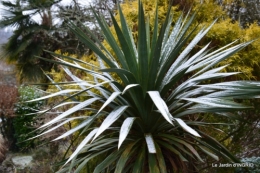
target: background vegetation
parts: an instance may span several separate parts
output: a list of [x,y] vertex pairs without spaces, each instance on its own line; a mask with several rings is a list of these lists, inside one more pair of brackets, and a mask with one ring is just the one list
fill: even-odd
[[27,101],[38,98],[43,95],[37,88],[33,87],[25,86],[21,86],[18,91],[19,93],[19,100],[17,104],[16,102],[15,109],[15,114],[16,116],[14,120],[13,119],[13,124],[15,133],[14,134],[14,138],[16,138],[17,142],[17,146],[20,151],[25,151],[32,148],[39,144],[34,140],[32,140],[26,141],[26,140],[33,137],[37,135],[37,132],[35,131],[37,127],[40,123],[40,119],[36,119],[36,112],[40,110],[44,104],[44,102],[42,101],[32,103],[28,103],[25,101]]
[[[209,32],[198,44],[191,53],[194,53],[201,49],[206,43],[211,42],[208,48],[220,48],[229,43],[239,39],[236,43],[240,43],[258,38],[260,34],[259,19],[257,14],[259,14],[259,2],[247,1],[204,1],[192,0],[186,1],[178,0],[174,0],[172,4],[174,13],[173,24],[177,23],[177,18],[183,11],[186,15],[191,7],[191,13],[197,11],[197,16],[193,26],[198,25],[198,29],[209,25],[214,20],[218,18],[218,20]],[[30,37],[23,34],[24,39],[20,40],[18,46],[25,45],[21,43],[28,41],[34,45],[39,45],[39,53],[34,54],[43,57],[53,59],[52,55],[48,52],[43,52],[44,48],[59,54],[72,56],[89,63],[93,65],[98,65],[97,56],[79,41],[69,29],[66,24],[67,19],[71,20],[87,34],[87,31],[81,23],[85,25],[92,23],[97,23],[92,15],[87,15],[82,12],[84,7],[79,6],[75,3],[70,6],[62,7],[58,17],[63,19],[64,23],[58,27],[54,26],[50,28],[44,26],[47,20],[50,21],[50,14],[48,9],[51,5],[44,7],[44,17],[41,24],[35,24],[35,30],[30,30]],[[241,121],[224,118],[217,118],[210,114],[202,120],[211,123],[217,122],[235,124],[231,126],[225,126],[221,125],[212,127],[222,129],[221,133],[206,129],[202,129],[213,136],[235,154],[240,158],[249,158],[260,154],[258,150],[254,150],[260,144],[258,135],[259,133],[259,113],[258,106],[259,100],[256,99],[251,101],[246,100],[240,101],[246,104],[254,106],[257,109],[239,111],[235,115],[239,117]],[[218,64],[220,66],[230,64],[223,72],[229,72],[234,71],[243,73],[224,79],[220,81],[243,80],[254,80],[259,81],[260,76],[259,71],[259,65],[260,45],[259,40],[257,40],[230,58]],[[25,53],[27,48],[23,47],[24,50],[16,54],[18,58],[25,57],[20,62],[29,62],[22,65],[29,65],[18,72],[22,75],[20,79],[25,78],[26,74],[34,74],[29,70],[25,70],[32,67],[43,66],[47,65],[43,68],[52,79],[53,77],[53,82],[69,82],[73,81],[70,75],[60,66],[55,66],[50,62],[43,61],[36,58],[32,55],[30,59]],[[137,13],[138,5],[137,1],[126,1],[122,4],[123,12],[134,36],[134,40],[137,41],[138,33],[138,28]],[[149,20],[149,28],[154,28],[155,1],[149,1],[143,0],[145,11],[145,15]],[[166,16],[166,12],[170,2],[166,0],[158,0],[158,14],[160,21],[164,20]],[[102,3],[96,3],[96,10],[104,14],[107,14],[107,9],[116,9],[112,2],[109,7]],[[94,78],[85,74],[79,70],[68,69],[75,75],[84,80],[94,80]],[[100,41],[103,39],[99,28],[90,28]],[[54,85],[50,85],[47,90],[49,93],[61,90]],[[80,88],[72,85],[66,86],[62,85],[62,89],[78,89]],[[81,122],[77,121],[66,127],[68,130],[73,128]],[[114,54],[113,50],[105,40],[104,43],[105,47]],[[18,27],[13,37],[19,38],[15,34],[26,30]],[[25,20],[30,21],[30,16],[24,16],[20,13],[23,9],[17,12],[21,18],[29,17]],[[61,99],[49,99],[48,105],[54,104],[54,101],[58,102]],[[209,159],[207,164],[203,165],[208,172],[211,160]],[[119,15],[118,11],[114,11],[116,20],[119,21]],[[111,19],[106,15],[105,20],[110,24],[112,23]],[[78,101],[82,101],[85,97],[77,97]],[[116,35],[116,31],[111,27],[113,35]],[[30,116],[24,116],[25,119],[21,119],[22,122]],[[78,144],[80,140],[76,140],[74,144]],[[12,38],[7,45],[11,45]],[[21,64],[17,63],[18,70]],[[15,58],[13,62],[19,62]],[[40,74],[43,75],[42,71],[39,69]],[[28,77],[28,80],[35,79]],[[9,50],[14,50],[11,46]],[[94,93],[99,91],[92,90]],[[12,58],[6,54],[6,57]],[[1,24],[5,24],[2,20]],[[89,10],[84,10],[90,13]],[[93,66],[92,70],[96,69]]]

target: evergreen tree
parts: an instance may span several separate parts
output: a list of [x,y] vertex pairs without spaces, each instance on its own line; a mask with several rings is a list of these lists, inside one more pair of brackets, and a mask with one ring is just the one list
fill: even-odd
[[[42,70],[48,71],[52,68],[52,64],[48,62],[37,59],[36,56],[42,56],[46,58],[51,58],[51,56],[44,52],[43,53],[43,49],[56,50],[59,46],[59,41],[52,37],[50,33],[52,32],[53,27],[52,18],[52,14],[50,10],[52,6],[61,0],[40,0],[18,0],[14,3],[11,1],[1,1],[1,3],[5,8],[4,14],[0,22],[0,28],[9,27],[13,27],[14,29],[13,35],[10,37],[7,43],[3,45],[4,54],[1,56],[7,59],[7,61],[15,63],[21,80],[26,80],[33,81],[41,79],[44,77]],[[40,21],[36,22],[33,18],[36,14],[40,16]]]

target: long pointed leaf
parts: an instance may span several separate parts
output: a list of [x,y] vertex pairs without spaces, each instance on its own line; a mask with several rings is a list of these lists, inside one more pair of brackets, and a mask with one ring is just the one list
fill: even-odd
[[136,159],[134,164],[133,167],[133,172],[136,173],[142,173],[144,169],[144,163],[146,155],[146,148],[144,143],[141,147],[140,145],[140,151],[141,152],[137,153],[137,159]]
[[92,98],[90,99],[89,99],[75,106],[61,114],[53,119],[47,123],[41,126],[41,128],[45,127],[57,122],[58,121],[63,118],[75,112],[80,110],[85,107],[100,99],[101,98]]
[[70,157],[66,162],[64,165],[65,165],[75,157],[81,150],[91,139],[96,133],[98,129],[95,129],[91,131],[85,138],[78,146],[71,156]]
[[95,169],[93,173],[99,173],[103,171],[101,170],[103,170],[107,167],[112,163],[117,160],[118,160],[120,152],[118,151],[114,151],[116,152],[110,152],[112,153],[108,156],[107,156],[105,160],[100,163],[96,168],[95,166]]
[[148,65],[149,62],[148,57],[147,38],[145,37],[147,36],[146,31],[144,11],[143,6],[140,0],[139,0],[138,21],[138,53],[139,75],[139,80],[141,83],[141,84],[145,94],[146,93],[148,85],[148,79],[147,77],[149,76],[148,73],[149,66]]
[[111,125],[119,118],[120,118],[120,117],[128,107],[129,106],[119,106],[115,108],[106,118],[101,125],[98,131],[92,141],[93,141],[103,132]]
[[113,22],[119,41],[121,45],[122,50],[125,56],[125,60],[128,66],[130,71],[135,74],[138,70],[135,54],[133,47],[135,47],[135,45],[132,45],[132,43],[129,37],[127,36],[131,33],[128,32],[127,26],[122,26],[122,29],[124,29],[124,34],[121,30],[113,15],[111,13],[111,18]]
[[149,153],[156,153],[156,149],[154,140],[152,134],[145,134],[145,138],[147,146]]
[[120,92],[116,92],[112,93],[112,94],[106,101],[99,110],[98,113],[102,111],[105,107],[115,100],[116,97],[117,99],[117,95],[118,96],[122,93]]
[[125,166],[127,161],[128,161],[133,153],[134,152],[136,152],[134,148],[133,150],[133,147],[136,142],[132,142],[134,143],[131,143],[125,148],[123,154],[122,152],[121,156],[118,161],[117,164],[115,172],[123,172],[123,171],[126,166]]
[[148,93],[156,106],[165,119],[171,124],[173,124],[172,122],[172,118],[167,107],[165,103],[162,99],[158,91],[148,91]]
[[183,129],[188,132],[195,136],[200,137],[202,137],[197,133],[199,132],[197,132],[186,124],[184,121],[179,118],[174,118]]
[[219,157],[209,151],[207,151],[209,150],[204,147],[200,145],[197,146],[202,150],[202,151],[210,156],[214,159],[218,161],[219,159]]
[[122,95],[128,90],[131,88],[138,86],[140,85],[138,84],[129,84],[131,85],[127,85],[124,90],[123,89]]
[[158,163],[154,154],[150,154],[149,152],[148,156],[149,172],[152,173],[159,173],[160,171],[158,164]]
[[25,102],[33,102],[43,100],[57,96],[69,93],[80,91],[81,90],[75,89],[65,89],[67,90],[63,90],[49,95],[45,96],[35,99],[28,101]]
[[119,149],[122,143],[123,143],[127,136],[130,131],[131,128],[133,123],[136,118],[137,117],[128,117],[123,123],[120,130],[119,137],[118,149]]

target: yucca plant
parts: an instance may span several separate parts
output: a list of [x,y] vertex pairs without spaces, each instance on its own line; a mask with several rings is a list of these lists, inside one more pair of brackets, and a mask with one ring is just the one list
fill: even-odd
[[[77,132],[82,140],[72,154],[67,158],[59,172],[79,172],[85,169],[88,164],[94,164],[94,173],[103,172],[149,172],[153,173],[164,172],[192,172],[196,170],[195,163],[199,161],[204,162],[201,152],[217,160],[220,156],[235,162],[237,161],[227,149],[212,137],[203,132],[200,128],[209,125],[194,116],[209,113],[218,116],[236,117],[230,112],[251,108],[240,104],[234,100],[246,98],[256,98],[260,92],[260,83],[248,81],[221,82],[223,78],[237,74],[237,72],[220,72],[227,66],[217,66],[219,62],[224,60],[249,44],[251,42],[234,45],[235,42],[217,50],[211,51],[208,44],[194,55],[191,51],[209,30],[211,26],[202,28],[189,43],[190,37],[195,34],[197,27],[191,28],[195,14],[190,17],[180,16],[173,27],[171,10],[169,9],[164,22],[159,29],[158,8],[155,15],[154,28],[150,29],[149,25],[146,21],[142,4],[139,0],[138,29],[138,40],[136,44],[119,5],[120,23],[111,15],[116,35],[115,37],[103,18],[94,12],[105,39],[114,52],[110,52],[90,31],[91,39],[72,23],[70,23],[71,30],[97,55],[100,66],[98,67],[71,57],[53,54],[57,59],[56,63],[60,64],[73,81],[65,83],[54,83],[60,91],[31,101],[51,98],[55,96],[62,95],[66,97],[61,103],[50,109],[41,111],[45,113],[65,105],[72,105],[70,108],[42,126],[41,129],[46,129],[42,134],[47,133],[69,122],[76,120],[81,122],[75,127],[71,129],[56,139],[61,139]],[[69,69],[72,67],[84,71],[94,81],[84,81],[73,75]],[[63,89],[64,84],[78,85],[78,89]],[[87,112],[87,115],[73,116],[75,112]],[[76,96],[85,96],[85,101],[78,101]]]

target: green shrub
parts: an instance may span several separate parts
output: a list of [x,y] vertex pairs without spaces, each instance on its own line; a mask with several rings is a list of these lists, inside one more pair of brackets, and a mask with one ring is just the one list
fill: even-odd
[[24,141],[27,139],[36,135],[36,132],[31,132],[36,129],[36,124],[37,124],[36,120],[36,116],[35,112],[37,112],[44,103],[43,101],[33,102],[27,103],[26,101],[34,99],[40,97],[42,94],[37,88],[28,86],[23,86],[19,88],[19,101],[16,105],[15,110],[16,108],[16,115],[13,121],[13,125],[15,130],[15,134],[14,135],[17,141],[17,146],[19,150],[26,150],[35,146],[35,140]]

